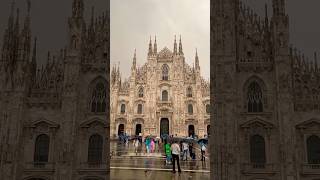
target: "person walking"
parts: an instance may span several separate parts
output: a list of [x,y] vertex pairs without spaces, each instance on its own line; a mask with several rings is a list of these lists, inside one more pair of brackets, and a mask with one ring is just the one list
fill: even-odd
[[190,143],[189,148],[189,153],[192,160],[196,159],[195,158],[195,155],[193,147],[193,143]]
[[146,148],[148,154],[150,151],[150,140],[148,136],[146,139]]
[[154,139],[151,139],[150,145],[151,153],[155,152],[154,151],[155,146]]
[[187,161],[188,152],[189,148],[187,143],[185,142],[182,143],[183,153],[183,160],[186,161]]
[[203,143],[201,146],[201,161],[205,161],[205,157],[204,154],[205,156],[206,147]]
[[136,154],[137,156],[139,144],[139,140],[137,138],[134,142],[134,145]]
[[175,162],[177,161],[178,168],[178,172],[181,173],[180,165],[179,160],[180,152],[181,152],[179,144],[178,144],[175,140],[171,146],[172,155],[173,163],[172,161],[173,165],[173,173],[176,173],[175,168]]
[[171,164],[171,148],[169,143],[167,142],[165,142],[165,148],[166,160],[166,164]]

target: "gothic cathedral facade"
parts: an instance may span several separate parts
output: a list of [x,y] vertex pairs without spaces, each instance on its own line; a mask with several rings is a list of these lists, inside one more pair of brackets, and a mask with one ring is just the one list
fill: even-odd
[[111,121],[110,130],[112,139],[124,133],[128,135],[153,135],[159,137],[163,137],[167,135],[202,137],[207,136],[210,128],[210,95],[209,82],[201,77],[198,53],[195,53],[194,67],[189,66],[185,60],[182,46],[181,37],[178,44],[175,37],[172,50],[165,47],[158,52],[157,47],[156,36],[153,44],[150,36],[149,47],[147,57],[147,62],[140,67],[137,67],[136,61],[136,53],[134,53],[131,69],[131,74],[129,78],[125,79],[121,79],[118,67],[112,67],[110,80],[111,92],[110,100],[111,116],[110,114]]
[[48,53],[47,63],[40,68],[37,61],[37,46],[36,37],[33,43],[30,27],[31,20],[30,15],[30,3],[28,3],[28,13],[22,26],[19,22],[19,8],[14,18],[14,2],[13,4],[7,27],[4,34],[0,63],[0,112],[1,116],[0,127],[0,180],[72,180],[76,179],[83,180],[106,180],[109,174],[109,161],[107,161],[109,153],[109,115],[109,71],[108,67],[109,51],[109,10],[96,18],[92,12],[91,22],[87,23],[84,19],[84,5],[83,0],[73,0],[71,16],[68,20],[68,45],[57,54]]
[[214,106],[211,117],[212,131],[211,149],[213,150],[211,156],[211,178],[217,180],[314,180],[320,178],[320,71],[316,57],[311,62],[294,48],[289,46],[289,18],[286,12],[285,0],[273,0],[273,16],[269,19],[266,6],[266,17],[260,17],[239,0],[212,0],[211,5],[211,99]]

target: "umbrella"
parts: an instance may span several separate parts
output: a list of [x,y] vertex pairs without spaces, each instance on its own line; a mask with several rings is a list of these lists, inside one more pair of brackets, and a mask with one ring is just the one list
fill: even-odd
[[153,135],[149,135],[147,136],[146,137],[146,138],[155,139],[157,137]]
[[190,143],[196,142],[196,140],[195,139],[191,137],[188,137],[183,140],[184,141]]
[[208,139],[206,138],[201,138],[203,139],[199,139],[198,142],[200,144],[208,144]]

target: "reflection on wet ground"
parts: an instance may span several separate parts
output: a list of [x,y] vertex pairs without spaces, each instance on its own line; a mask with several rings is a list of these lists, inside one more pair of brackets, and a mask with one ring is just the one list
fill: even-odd
[[170,171],[155,171],[135,170],[127,170],[111,169],[111,179],[114,180],[150,180],[148,179],[157,180],[209,180],[210,178],[210,173],[203,173],[195,172],[197,173],[189,172],[182,172],[181,174],[177,173],[173,173]]
[[172,173],[172,166],[170,163],[169,165],[165,163],[165,157],[162,148],[157,145],[153,153],[146,153],[145,147],[140,146],[137,153],[135,152],[133,144],[131,143],[127,145],[121,143],[115,142],[111,142],[111,150],[112,154],[110,166],[111,166],[111,179],[120,180],[141,180],[150,179],[155,180],[188,179],[199,179],[203,180],[210,179],[209,166],[210,163],[208,158],[206,161],[200,161],[200,152],[197,152],[197,156],[196,160],[191,160],[189,156],[187,161],[182,161],[180,158],[180,165],[182,170],[182,174],[176,173],[177,174]]

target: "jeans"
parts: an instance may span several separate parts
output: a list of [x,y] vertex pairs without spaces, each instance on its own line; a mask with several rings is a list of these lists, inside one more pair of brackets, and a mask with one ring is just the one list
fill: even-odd
[[187,160],[188,152],[188,150],[183,150],[183,159],[186,160]]
[[177,161],[178,168],[178,172],[181,172],[179,160],[179,155],[173,154],[172,155],[173,163],[172,161],[173,165],[173,172],[177,172],[175,170],[175,161]]
[[166,155],[166,159],[168,163],[169,162],[171,161],[171,155]]

